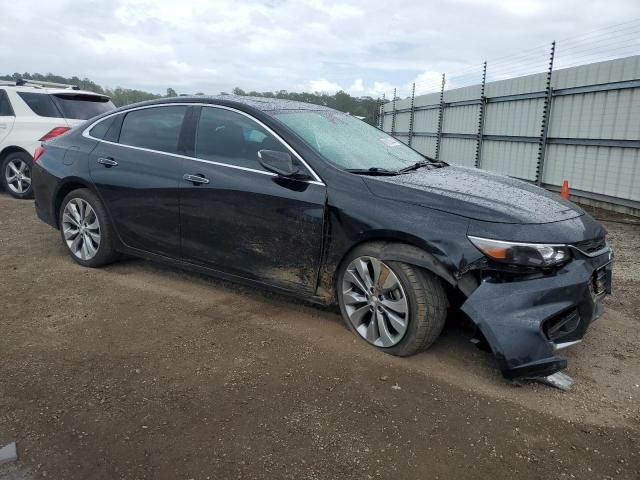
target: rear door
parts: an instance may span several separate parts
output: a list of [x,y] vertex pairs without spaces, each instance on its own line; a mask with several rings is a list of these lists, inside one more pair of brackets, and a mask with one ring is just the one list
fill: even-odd
[[179,221],[179,190],[183,173],[180,141],[187,106],[176,105],[172,106],[157,106],[134,109],[116,116],[108,125],[98,124],[88,133],[103,140],[91,153],[89,162],[91,175],[100,195],[111,215],[112,220],[122,241],[129,247],[177,259],[180,254]]
[[322,247],[326,191],[323,182],[286,179],[266,171],[258,162],[257,153],[260,149],[288,151],[287,147],[264,126],[245,114],[221,107],[203,106],[199,114],[194,115],[197,120],[194,159],[185,159],[183,163],[183,175],[190,175],[182,181],[181,212],[182,252],[185,260],[236,275],[311,294],[315,291]]
[[15,119],[15,115],[7,94],[6,89],[0,89],[0,145],[2,145],[4,141],[9,134],[13,127]]

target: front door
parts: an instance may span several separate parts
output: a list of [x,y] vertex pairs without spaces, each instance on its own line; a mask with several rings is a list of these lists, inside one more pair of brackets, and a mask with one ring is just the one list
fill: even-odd
[[196,130],[195,158],[183,160],[183,175],[191,175],[182,181],[181,200],[182,253],[185,260],[232,274],[295,290],[311,293],[315,290],[322,248],[324,215],[326,195],[325,187],[321,182],[284,179],[267,171],[258,163],[257,152],[262,149],[287,151],[285,145],[271,134],[268,129],[245,114],[221,107],[206,106],[201,109]]
[[182,159],[178,154],[182,127],[187,106],[161,106],[133,110],[124,114],[119,135],[111,141],[102,141],[91,153],[89,161],[91,176],[111,216],[112,221],[122,241],[129,247],[173,258],[180,258],[180,235],[179,189],[182,179]]

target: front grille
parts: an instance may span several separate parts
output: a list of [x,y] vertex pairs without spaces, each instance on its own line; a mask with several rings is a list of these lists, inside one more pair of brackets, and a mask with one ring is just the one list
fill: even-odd
[[600,238],[583,241],[573,244],[574,247],[587,254],[592,254],[603,249],[606,245],[606,240],[604,236]]

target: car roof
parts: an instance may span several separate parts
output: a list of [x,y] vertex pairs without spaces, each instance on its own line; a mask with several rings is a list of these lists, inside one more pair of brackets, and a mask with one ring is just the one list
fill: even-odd
[[[210,96],[200,95],[198,96],[182,96],[153,100],[138,105],[147,105],[173,103],[204,103],[217,104],[231,106],[235,105],[248,107],[265,112],[279,110],[294,110],[335,111],[326,106],[290,100],[273,98],[230,95],[220,95]],[[127,104],[122,110],[132,106]]]

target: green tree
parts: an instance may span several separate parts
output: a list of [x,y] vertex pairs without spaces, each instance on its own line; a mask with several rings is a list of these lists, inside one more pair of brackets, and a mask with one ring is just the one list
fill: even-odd
[[355,116],[364,117],[365,121],[371,124],[375,124],[379,104],[378,100],[369,96],[363,97],[354,97],[343,91],[340,91],[333,95],[317,92],[289,92],[285,90],[281,90],[273,92],[263,92],[251,91],[247,93],[241,88],[237,87],[233,89],[233,93],[237,95],[246,95],[259,97],[284,99],[293,100],[325,106],[349,113]]

